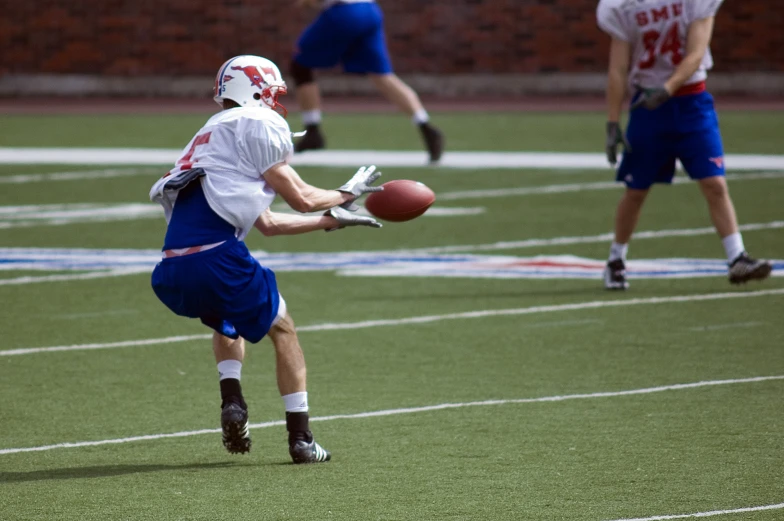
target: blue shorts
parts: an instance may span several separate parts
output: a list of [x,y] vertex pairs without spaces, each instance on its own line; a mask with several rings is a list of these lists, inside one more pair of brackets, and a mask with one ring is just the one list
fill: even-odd
[[675,173],[676,158],[681,161],[690,178],[699,179],[725,175],[724,155],[718,120],[712,96],[706,92],[697,94],[674,97],[657,109],[651,110],[641,107],[631,112],[626,134],[632,151],[625,151],[616,179],[622,181],[630,188],[645,190],[655,183],[671,183]]
[[377,3],[363,2],[364,3],[337,4],[325,10],[303,33],[297,43],[297,52],[293,60],[307,68],[330,68],[342,63],[345,72],[364,74],[388,74],[393,71],[387,48],[383,25],[383,14]]
[[261,265],[251,255],[244,243],[232,238],[218,247],[205,251],[182,256],[163,259],[155,268],[152,274],[152,287],[159,299],[177,315],[192,318],[199,318],[205,325],[230,338],[242,337],[253,343],[259,342],[268,332],[282,306],[274,273]]

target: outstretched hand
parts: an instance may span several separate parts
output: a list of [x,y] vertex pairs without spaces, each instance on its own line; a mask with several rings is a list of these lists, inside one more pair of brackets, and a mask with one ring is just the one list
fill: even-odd
[[345,209],[337,206],[327,211],[324,215],[334,218],[339,224],[336,228],[327,229],[326,231],[331,231],[349,226],[367,226],[375,228],[381,228],[382,224],[370,217],[356,215]]
[[382,176],[381,172],[376,172],[376,167],[372,165],[368,167],[361,167],[348,182],[347,182],[336,190],[350,194],[354,196],[352,200],[342,204],[341,207],[350,211],[356,211],[359,207],[352,202],[366,193],[383,191],[383,187],[379,186],[370,186]]

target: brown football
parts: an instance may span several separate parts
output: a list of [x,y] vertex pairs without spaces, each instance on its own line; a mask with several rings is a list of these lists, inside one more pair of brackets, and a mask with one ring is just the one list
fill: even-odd
[[365,207],[369,213],[375,217],[386,221],[399,222],[411,220],[425,213],[428,208],[435,202],[435,195],[433,191],[422,183],[410,180],[392,180],[382,185],[385,189],[380,192],[372,192],[365,201]]

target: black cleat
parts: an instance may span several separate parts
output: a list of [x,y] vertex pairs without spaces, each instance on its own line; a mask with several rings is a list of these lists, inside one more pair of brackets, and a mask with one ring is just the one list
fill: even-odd
[[608,262],[604,271],[604,285],[606,289],[613,290],[628,290],[629,284],[626,279],[626,274],[625,263],[621,258]]
[[248,418],[248,410],[233,402],[226,402],[222,409],[221,418],[221,422],[223,437],[223,444],[227,451],[233,454],[249,453],[251,446],[251,440],[249,435]]
[[752,280],[762,280],[767,278],[772,272],[772,264],[768,261],[751,258],[745,251],[729,264],[729,280],[731,284],[742,284]]
[[429,155],[430,161],[432,163],[438,162],[442,157],[444,145],[444,138],[441,131],[429,123],[421,123],[419,127]]
[[326,141],[322,133],[321,133],[319,125],[315,124],[306,126],[306,134],[294,144],[294,150],[296,154],[307,150],[315,150],[324,149],[326,146]]
[[289,452],[294,464],[305,464],[326,462],[331,459],[331,453],[326,450],[314,441],[312,434],[308,431],[297,436],[290,436],[289,441]]

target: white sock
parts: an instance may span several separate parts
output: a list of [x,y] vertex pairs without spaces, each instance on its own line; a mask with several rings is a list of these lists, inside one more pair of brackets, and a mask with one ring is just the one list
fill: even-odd
[[609,257],[608,261],[612,261],[620,259],[626,262],[626,258],[628,249],[628,244],[620,244],[613,241],[611,245]]
[[737,232],[722,239],[722,243],[726,253],[728,261],[731,262],[734,260],[745,251],[743,240],[740,233]]
[[413,123],[418,125],[429,122],[429,116],[426,110],[422,109],[417,111],[416,111],[412,118]]
[[308,392],[298,392],[282,396],[286,412],[308,412],[309,409],[308,404]]
[[219,374],[219,379],[222,380],[230,378],[240,380],[241,374],[242,362],[235,360],[225,360],[218,363],[217,367]]
[[316,125],[321,123],[322,119],[322,113],[320,109],[314,109],[316,110],[302,111],[301,114],[302,120],[304,125]]

